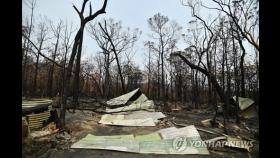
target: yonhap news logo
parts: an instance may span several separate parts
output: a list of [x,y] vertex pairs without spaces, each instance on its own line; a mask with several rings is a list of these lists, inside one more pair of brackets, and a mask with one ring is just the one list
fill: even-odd
[[206,147],[207,148],[221,148],[226,146],[229,147],[239,147],[244,148],[249,150],[249,148],[253,147],[253,141],[237,140],[227,140],[211,141],[207,141],[197,140],[193,138],[189,137],[180,136],[175,138],[174,138],[172,143],[173,147],[173,149],[177,151],[177,152],[181,152],[184,151],[187,147],[202,148]]

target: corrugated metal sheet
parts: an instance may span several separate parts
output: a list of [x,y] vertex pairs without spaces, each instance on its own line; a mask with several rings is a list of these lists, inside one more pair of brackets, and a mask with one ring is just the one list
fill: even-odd
[[112,99],[106,102],[106,104],[110,106],[111,107],[117,107],[123,105],[125,105],[136,93],[140,91],[140,89],[138,88],[128,93],[122,95],[118,97]]
[[[244,110],[251,106],[254,102],[252,99],[248,98],[238,97],[239,107],[241,110]],[[234,101],[236,101],[236,96],[233,97]]]
[[110,113],[121,112],[132,111],[139,110],[143,110],[154,111],[154,102],[152,100],[148,100],[142,103],[133,103],[127,106],[125,106],[121,107],[112,109],[110,108],[106,108],[106,112]]
[[36,114],[30,114],[26,116],[29,128],[31,129],[35,129],[40,128],[43,126],[44,121],[47,121],[49,119],[50,115],[50,108],[48,111]]
[[[172,127],[167,129],[163,129],[146,135],[135,136],[131,135],[125,135],[103,136],[96,136],[89,134],[84,138],[77,142],[72,145],[71,148],[76,148],[97,149],[112,150],[129,152],[138,153],[142,153],[165,154],[192,154],[209,155],[209,151],[208,151],[206,146],[204,145],[199,146],[191,145],[190,141],[197,141],[203,143],[198,132],[194,125],[182,128],[178,128]],[[179,136],[185,138],[183,144],[180,142],[175,142]],[[159,136],[164,135],[169,139],[165,139]],[[177,143],[179,148],[177,150]]]
[[23,100],[22,103],[22,114],[25,115],[29,114],[34,113],[42,112],[48,109],[49,105],[50,107],[52,103],[52,100],[46,99],[34,99],[30,100]]
[[141,127],[148,126],[155,126],[155,124],[152,118],[147,118],[131,119],[126,119],[125,120],[124,115],[116,115],[104,114],[99,122],[99,123],[109,125],[127,126],[143,126]]

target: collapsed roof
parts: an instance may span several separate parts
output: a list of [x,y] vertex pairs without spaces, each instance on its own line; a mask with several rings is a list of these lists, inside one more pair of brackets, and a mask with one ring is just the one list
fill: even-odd
[[130,92],[120,96],[112,99],[106,102],[109,106],[109,109],[107,106],[106,111],[106,113],[110,113],[111,114],[106,114],[102,116],[100,121],[99,122],[99,123],[109,125],[130,126],[155,126],[159,119],[166,117],[163,113],[159,112],[155,112],[154,106],[154,102],[153,101],[148,99],[146,95],[141,92],[139,88],[136,89]]
[[111,108],[113,108],[126,105],[128,102],[134,100],[138,98],[142,93],[140,90],[140,88],[138,88],[128,93],[122,95],[118,97],[112,99],[106,102],[107,105]]

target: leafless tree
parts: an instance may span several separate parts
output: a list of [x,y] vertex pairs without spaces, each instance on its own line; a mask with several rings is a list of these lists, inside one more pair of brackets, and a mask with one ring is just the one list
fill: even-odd
[[[131,33],[128,27],[128,30],[123,30],[121,24],[121,22],[114,22],[112,18],[108,20],[104,19],[102,23],[99,22],[98,24],[101,37],[98,38],[104,38],[101,40],[105,41],[103,44],[100,44],[104,52],[106,52],[108,56],[109,55],[111,51],[114,55],[114,59],[116,60],[118,71],[120,77],[122,89],[122,92],[125,93],[125,83],[122,71],[120,59],[119,61],[119,54],[123,52],[128,52],[129,50],[130,52],[133,47],[135,42],[138,40],[140,33],[138,29],[136,29]],[[110,60],[108,57],[107,61],[110,62]],[[108,43],[106,42],[107,40],[109,42],[109,46]]]
[[67,60],[67,56],[72,45],[74,40],[72,40],[72,37],[73,33],[75,30],[73,27],[73,23],[69,24],[66,21],[63,27],[63,33],[61,37],[62,41],[63,55],[63,66],[61,75],[60,79],[61,77],[60,95],[63,94],[65,82],[65,76]]
[[36,60],[35,69],[33,85],[32,91],[31,95],[34,96],[36,95],[37,91],[37,79],[39,68],[39,60],[40,56],[39,53],[43,48],[43,44],[47,39],[48,28],[46,24],[43,21],[38,24],[38,25],[37,42],[39,46],[38,47],[37,53],[36,56]]
[[149,97],[151,95],[150,93],[151,79],[151,61],[152,63],[151,58],[151,48],[153,44],[154,43],[150,41],[146,41],[144,45],[148,47],[148,62],[147,67],[148,71],[147,75],[148,77],[147,81],[148,79],[147,87],[148,85],[147,89],[147,93]]
[[[209,56],[210,50],[212,46],[216,39],[216,36],[213,31],[212,24],[217,20],[215,19],[209,24],[199,16],[198,15],[196,9],[196,5],[197,7],[198,3],[193,3],[190,1],[186,4],[182,4],[189,7],[190,7],[192,12],[192,16],[196,18],[198,20],[202,22],[205,34],[205,37],[203,41],[201,49],[195,46],[194,47],[199,55],[199,57],[198,64],[196,65],[189,61],[187,57],[183,55],[185,53],[181,52],[171,53],[172,57],[177,56],[181,58],[190,68],[197,70],[206,76],[211,84],[214,86],[217,92],[221,99],[224,103],[224,110],[223,114],[224,118],[225,131],[226,133],[226,121],[229,104],[229,98],[225,93],[223,89],[218,82],[216,78],[211,70],[212,68],[208,65],[210,64],[209,60]],[[206,59],[208,66],[208,67],[202,62],[202,58],[205,53],[206,53]],[[216,116],[215,114],[213,121],[215,122]],[[203,67],[200,66],[201,63]]]
[[[106,36],[100,29],[100,28],[97,23],[94,24],[89,24],[88,33],[89,31],[90,35],[96,42],[101,49],[101,52],[99,53],[102,53],[104,57],[103,56],[104,62],[105,76],[104,81],[105,79],[103,86],[102,85],[103,92],[102,96],[106,98],[110,97],[109,96],[109,91],[111,83],[110,74],[110,67],[115,58],[114,57],[111,53],[113,53],[110,51],[111,49],[110,41],[103,37]],[[101,74],[100,72],[99,74]]]
[[[157,53],[158,53],[158,69],[162,68],[161,69],[161,83],[159,83],[160,78],[159,71],[158,74],[158,85],[160,85],[158,88],[158,97],[160,97],[160,93],[161,89],[164,93],[165,89],[165,85],[164,64],[165,57],[164,56],[167,51],[172,48],[168,48],[168,46],[171,46],[170,43],[173,43],[179,38],[178,33],[180,32],[181,28],[175,21],[169,21],[169,17],[160,14],[159,12],[152,17],[148,19],[148,23],[150,28],[153,33],[152,35],[151,33],[151,37],[154,41],[153,40],[154,44],[151,48]],[[162,97],[163,97],[167,94],[163,94]]]
[[236,33],[236,39],[238,40],[240,47],[242,51],[240,66],[241,74],[241,96],[245,97],[246,96],[245,91],[245,81],[244,60],[246,52],[244,47],[243,40],[244,39],[248,41],[255,49],[259,51],[258,34],[255,29],[258,25],[259,16],[258,15],[258,1],[252,0],[246,0],[242,1],[230,0],[224,1],[226,0],[211,0],[218,6],[216,7],[210,7],[203,5],[205,8],[212,9],[220,11],[230,18],[230,20],[232,23],[232,28]]
[[218,7],[213,7],[205,6],[203,3],[202,6],[209,9],[213,9],[221,12],[228,16],[233,23],[235,27],[234,28],[241,34],[242,38],[246,39],[251,45],[255,47],[255,49],[259,50],[258,36],[258,32],[256,32],[254,28],[258,27],[259,15],[258,17],[259,11],[259,6],[258,1],[254,0],[244,0],[240,1],[236,0],[212,0],[216,5]]
[[[28,52],[30,48],[30,42],[25,38],[23,45],[24,49],[23,50],[23,54],[22,54],[24,57],[22,74],[23,82],[23,87],[22,85],[23,90],[23,94],[24,96],[26,95],[27,85],[27,77],[26,73],[27,69],[27,64]],[[26,28],[26,29],[25,33],[29,39],[30,39],[32,31],[33,31],[33,27],[34,15],[34,10],[36,6],[36,0],[34,0],[30,1],[32,2],[28,1],[29,2],[23,1],[27,3],[26,4],[31,10],[30,21],[29,26],[27,23]]]
[[65,109],[67,102],[68,93],[70,88],[70,79],[72,75],[72,70],[75,56],[77,55],[76,62],[76,67],[74,81],[75,84],[74,89],[75,91],[73,96],[74,98],[74,104],[77,105],[78,103],[79,84],[79,80],[80,64],[82,48],[83,38],[84,29],[86,24],[90,21],[96,18],[98,15],[106,13],[105,11],[107,4],[107,0],[104,0],[103,7],[94,13],[92,13],[92,8],[90,3],[89,7],[90,11],[88,16],[84,17],[84,13],[85,7],[88,1],[89,0],[84,0],[80,12],[74,4],[73,6],[80,18],[80,27],[75,37],[73,46],[68,65],[66,71],[65,84],[63,93],[61,110],[60,117],[61,123],[63,127],[65,124]]
[[[58,26],[54,26],[54,25],[50,20],[50,27],[53,34],[56,39],[56,40],[53,53],[52,54],[52,60],[55,61],[58,53],[58,48],[61,36],[61,32],[63,23],[62,20],[60,20],[57,25]],[[50,97],[54,96],[53,95],[53,81],[54,69],[55,65],[56,64],[52,63],[49,68],[48,76],[47,87],[47,95]]]

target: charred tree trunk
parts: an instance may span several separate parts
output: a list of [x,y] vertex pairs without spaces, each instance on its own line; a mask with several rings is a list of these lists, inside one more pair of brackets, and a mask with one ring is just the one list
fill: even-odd
[[161,87],[160,91],[162,92],[161,100],[163,100],[165,95],[165,90],[164,86],[165,88],[164,77],[165,79],[164,74],[164,61],[163,52],[161,52],[161,86],[159,87]]
[[75,109],[75,108],[79,106],[78,97],[79,97],[80,89],[80,65],[82,49],[83,37],[84,24],[83,26],[82,24],[81,28],[81,32],[80,39],[78,45],[78,50],[76,59],[75,70],[74,82],[73,89],[73,101],[74,111]]
[[117,64],[119,74],[121,82],[122,90],[123,95],[125,92],[125,87],[124,78],[123,77],[121,68],[117,53],[114,47],[113,48],[113,49],[115,56]]
[[36,58],[35,71],[33,85],[32,89],[32,93],[31,93],[33,97],[36,95],[37,95],[37,79],[38,73],[39,59],[40,56],[39,53],[41,51],[43,42],[42,40],[40,43],[38,52],[36,56]]
[[151,64],[150,57],[151,59],[150,54],[150,46],[149,48],[149,52],[148,61],[149,59],[148,64],[148,84],[147,91],[149,98],[150,96],[150,84],[151,80],[150,82],[151,68]]
[[60,119],[63,128],[65,125],[65,112],[67,103],[67,99],[70,87],[70,81],[72,73],[73,63],[74,63],[74,59],[77,53],[81,53],[82,52],[77,52],[78,45],[80,45],[80,47],[79,51],[81,51],[82,42],[83,32],[84,27],[86,24],[88,22],[96,18],[98,15],[106,13],[105,10],[105,9],[107,5],[107,0],[104,0],[104,2],[102,8],[97,11],[93,14],[92,13],[92,8],[90,3],[90,9],[89,16],[85,17],[83,16],[86,3],[88,2],[88,0],[84,0],[83,3],[81,11],[77,11],[79,10],[73,4],[73,6],[75,10],[78,14],[80,18],[81,23],[80,28],[77,33],[75,37],[74,43],[68,66],[67,67],[65,81],[65,83],[61,108]]
[[227,95],[230,96],[231,94],[231,73],[230,68],[228,64],[228,58],[226,53],[226,66],[227,74],[226,72],[227,76]]
[[27,45],[24,55],[24,62],[22,75],[23,81],[22,85],[23,84],[22,86],[23,90],[23,96],[26,96],[27,86],[27,74],[26,76],[27,72],[27,65],[28,51],[29,47],[28,49],[29,46]]
[[81,30],[79,30],[76,35],[75,38],[74,44],[72,50],[72,51],[68,65],[66,69],[64,90],[63,91],[62,103],[60,113],[60,120],[63,127],[65,124],[65,112],[67,104],[67,99],[70,88],[70,81],[72,74],[72,70],[74,62],[74,59],[77,53],[77,49],[81,34]]
[[[49,69],[48,75],[47,88],[47,96],[49,97],[53,97],[53,80],[54,68],[54,64],[52,64]],[[54,60],[56,59],[54,58],[53,58]]]
[[[195,69],[199,71],[208,77],[210,77],[211,81],[221,99],[224,103],[223,112],[224,121],[224,125],[225,133],[227,133],[226,126],[226,120],[228,116],[229,99],[227,95],[225,93],[222,88],[219,84],[216,78],[210,73],[206,70],[200,67],[195,65],[190,62],[180,53],[173,53],[172,56],[177,56],[181,58],[185,63],[193,69]],[[215,121],[214,119],[213,121]]]
[[[53,97],[53,82],[54,66],[55,66],[54,63],[52,63],[49,69],[48,79],[47,86],[47,94],[49,97]],[[55,61],[57,53],[58,46],[59,42],[59,37],[58,35],[57,40],[55,46],[54,54],[53,55],[53,59],[51,60]]]
[[242,53],[240,61],[240,65],[241,79],[241,96],[244,97],[246,96],[245,89],[245,76],[244,63],[245,53],[246,55],[245,49],[243,45],[241,40],[238,40],[240,45],[240,47],[242,51]]
[[[240,78],[241,86],[240,84],[241,88],[241,94],[239,94],[243,97],[247,96],[246,95],[245,90],[245,75],[244,64],[244,60],[246,53],[244,46],[242,42],[242,38],[243,39],[239,32],[235,30],[237,36],[236,37],[242,52],[240,60],[240,64],[239,68],[240,66],[241,80]],[[233,32],[232,33],[233,35]]]
[[[160,73],[160,66],[159,61],[158,59],[157,68],[157,98],[159,101],[160,97],[160,76],[159,71]],[[159,56],[160,56],[160,55],[159,54]]]
[[[210,77],[212,76],[209,76],[208,79],[208,103],[211,107],[213,103],[212,100],[213,96],[212,98],[212,88],[211,79]],[[212,63],[211,59],[212,55],[211,51],[207,51],[206,53],[207,65],[209,73],[212,73]],[[216,45],[215,46],[216,48]]]
[[237,50],[235,44],[235,40],[233,34],[233,30],[232,32],[232,42],[233,48],[234,58],[233,56],[234,60],[234,68],[235,84],[235,94],[237,98],[237,102],[236,102],[237,104],[235,106],[235,111],[236,123],[239,123],[240,122],[239,113],[239,104],[238,100],[239,92],[239,78],[237,64],[238,66],[237,60],[238,62],[237,57],[238,59],[237,55],[238,56]]
[[171,75],[170,86],[170,91],[171,95],[170,93],[171,97],[171,102],[175,101],[174,100],[174,97],[173,92],[174,94],[173,87],[173,77]]
[[[27,40],[26,46],[23,53],[25,57],[24,58],[24,62],[22,74],[23,78],[22,89],[23,87],[23,95],[26,96],[27,86],[27,62],[28,52],[30,48],[30,42]],[[28,33],[27,38],[30,39],[33,23],[34,10],[36,3],[36,1],[32,1],[31,6],[31,10],[30,25],[28,29]]]
[[[103,49],[105,55],[104,59],[105,63],[104,61],[105,65],[105,79],[103,87],[103,97],[107,99],[109,98],[109,94],[110,80],[110,71],[109,73],[110,67],[110,52],[108,52],[108,51],[104,49],[104,51]],[[101,75],[101,72],[100,73]]]
[[98,23],[100,27],[103,32],[107,37],[107,38],[109,41],[112,47],[112,50],[115,56],[116,62],[117,62],[118,72],[120,77],[122,89],[122,93],[123,93],[127,92],[125,90],[125,84],[124,79],[121,68],[119,60],[117,51],[115,47],[115,45],[110,36],[107,29],[106,22],[105,20],[105,24],[104,29],[101,24],[102,23]]
[[191,69],[191,82],[192,88],[191,86],[192,92],[193,92],[191,96],[192,104],[196,103],[195,102],[195,82],[194,77],[195,79],[194,75],[194,71],[195,70]]
[[198,100],[199,100],[199,96],[198,81],[198,70],[196,70],[195,75],[195,84],[194,95],[194,99],[195,107],[197,110],[198,107],[198,103],[199,105]]
[[222,61],[222,88],[224,92],[225,89],[225,53],[223,50]]

